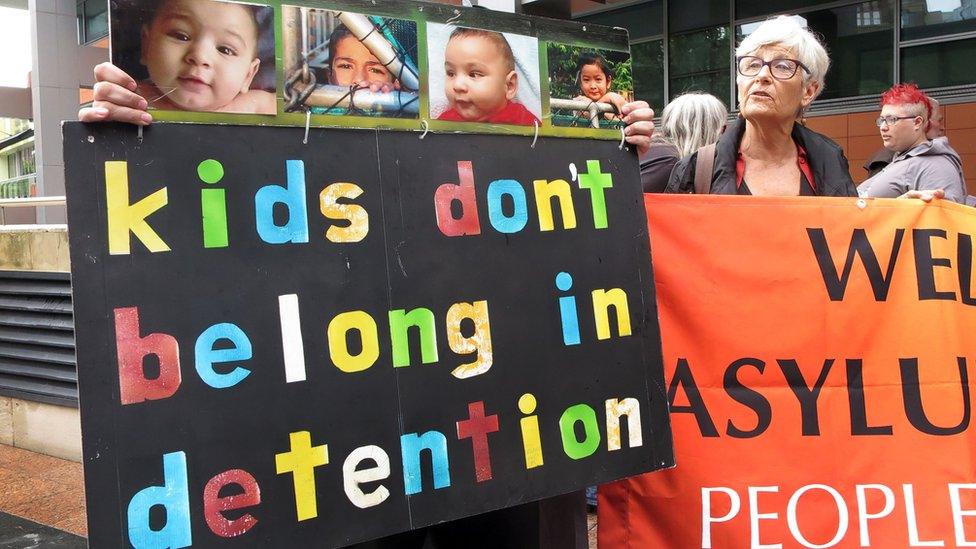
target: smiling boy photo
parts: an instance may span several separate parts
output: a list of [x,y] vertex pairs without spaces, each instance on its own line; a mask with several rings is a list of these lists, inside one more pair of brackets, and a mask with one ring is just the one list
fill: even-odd
[[[268,56],[268,43],[273,47],[272,10],[268,7],[213,0],[160,0],[135,4],[129,14],[123,6],[112,14],[138,30],[138,46],[127,40],[113,41],[113,55],[120,67],[136,77],[138,84],[137,92],[155,109],[190,111],[265,114],[275,114],[273,50]],[[133,30],[122,37],[133,37]]]

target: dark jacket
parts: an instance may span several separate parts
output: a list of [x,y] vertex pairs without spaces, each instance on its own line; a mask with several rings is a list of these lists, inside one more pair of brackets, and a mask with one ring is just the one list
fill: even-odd
[[[804,149],[813,174],[818,194],[824,196],[858,196],[849,171],[848,162],[840,146],[828,138],[813,131],[799,124],[794,124],[791,138]],[[736,195],[736,164],[740,143],[746,127],[745,121],[740,118],[730,123],[716,145],[712,177],[711,194]],[[694,183],[697,152],[680,160],[672,172],[666,191],[672,193],[694,193]]]
[[679,159],[680,154],[676,147],[670,143],[660,142],[652,142],[647,155],[640,163],[640,176],[644,193],[660,193],[664,192],[674,166]]

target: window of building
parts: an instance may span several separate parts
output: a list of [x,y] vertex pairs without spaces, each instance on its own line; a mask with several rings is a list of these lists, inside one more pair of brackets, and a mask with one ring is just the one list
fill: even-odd
[[108,0],[79,0],[76,9],[78,25],[78,31],[79,43],[86,44],[95,41],[108,35]]
[[730,96],[730,32],[728,26],[718,26],[694,32],[669,36],[669,97],[673,98],[688,91],[699,91],[711,93],[727,104]]
[[788,13],[794,12],[819,5],[829,3],[829,0],[736,0],[736,17],[739,19],[746,19],[765,16],[772,16],[773,14]]
[[976,31],[976,4],[971,0],[901,0],[901,40],[913,40]]
[[[826,99],[867,95],[879,93],[890,87],[893,81],[893,26],[894,0],[873,0],[830,9],[806,12],[796,16],[802,25],[821,36],[831,59],[831,66],[826,76],[825,88],[819,98]],[[737,44],[760,24],[751,23],[736,27]]]
[[576,18],[579,22],[590,22],[596,24],[613,27],[620,27],[628,30],[630,40],[638,40],[663,34],[663,10],[664,0],[652,0],[647,2],[631,5],[621,8],[584,15]]
[[976,38],[901,48],[901,80],[914,82],[923,88],[976,84],[976,73],[968,63],[960,60],[976,60]]
[[635,99],[647,101],[658,113],[665,103],[664,90],[664,55],[663,40],[659,39],[646,42],[632,44],[631,50],[635,89]]
[[682,0],[678,1],[669,1],[668,6],[668,14],[669,32],[673,33],[725,24],[727,25],[731,17],[728,0]]

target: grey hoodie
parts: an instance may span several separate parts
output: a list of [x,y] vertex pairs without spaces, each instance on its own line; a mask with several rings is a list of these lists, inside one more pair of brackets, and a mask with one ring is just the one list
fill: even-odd
[[895,155],[891,163],[878,173],[865,181],[858,188],[858,194],[863,197],[895,198],[910,190],[925,190],[944,189],[946,199],[965,204],[966,196],[966,188],[959,155],[950,147],[945,137],[940,137],[930,141],[924,142],[902,153]]

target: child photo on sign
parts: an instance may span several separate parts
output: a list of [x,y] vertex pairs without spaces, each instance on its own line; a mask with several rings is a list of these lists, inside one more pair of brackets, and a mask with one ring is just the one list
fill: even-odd
[[275,84],[273,11],[271,7],[216,0],[116,0],[112,3],[112,61],[138,82],[137,92],[148,102],[149,109],[256,114],[275,114]]
[[629,53],[574,46],[550,42],[547,47],[550,94],[550,107],[553,125],[560,126],[606,128],[618,128],[623,126],[619,109],[633,98],[633,80]]
[[283,100],[285,112],[306,111],[316,114],[415,118],[419,116],[419,72],[416,66],[417,48],[417,26],[415,21],[374,16],[348,12],[290,6],[283,6],[282,38],[285,55]]
[[541,112],[538,66],[538,45],[537,38],[487,30],[430,23],[428,27],[428,53],[430,72],[430,106],[431,116],[444,121],[524,125],[531,126],[539,123]]

